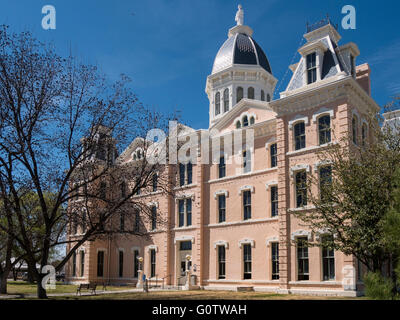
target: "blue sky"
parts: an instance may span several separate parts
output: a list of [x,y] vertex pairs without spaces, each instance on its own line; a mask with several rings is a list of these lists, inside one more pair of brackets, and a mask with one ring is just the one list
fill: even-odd
[[[278,80],[279,91],[284,91],[291,76],[291,70],[287,71],[290,64],[298,61],[299,55],[292,61],[304,33],[306,22],[315,23],[328,13],[333,21],[339,24],[339,32],[342,36],[341,44],[352,41],[358,45],[361,53],[356,64],[369,62],[372,70],[372,95],[381,106],[389,101],[394,94],[400,92],[400,41],[398,12],[400,8],[399,1],[335,0],[286,0],[242,0],[238,1],[224,0],[181,0],[177,1],[155,0],[68,0],[1,0],[0,11],[0,24],[8,24],[13,31],[31,30],[38,39],[54,42],[60,54],[67,55],[70,51],[84,62],[98,65],[104,73],[114,80],[123,72],[133,79],[132,86],[141,101],[148,106],[165,111],[180,110],[184,122],[195,128],[208,128],[208,100],[204,91],[206,78],[211,71],[214,58],[219,48],[226,39],[229,28],[235,25],[234,17],[239,3],[243,5],[246,24],[254,29],[254,38],[264,50],[270,62],[273,74]],[[52,4],[56,7],[57,30],[45,30],[41,29],[42,5]],[[351,3],[356,9],[356,30],[345,30],[341,28],[341,7]]]

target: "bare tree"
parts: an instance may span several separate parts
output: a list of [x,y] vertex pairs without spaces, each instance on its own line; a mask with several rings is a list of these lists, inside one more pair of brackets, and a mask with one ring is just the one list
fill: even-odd
[[[125,76],[111,85],[99,72],[96,67],[80,64],[73,57],[63,58],[57,55],[52,47],[35,40],[29,32],[17,34],[9,33],[6,26],[0,29],[0,109],[1,124],[0,151],[0,173],[8,189],[7,193],[16,230],[12,232],[6,225],[0,225],[4,233],[13,235],[13,239],[24,251],[24,258],[37,281],[37,294],[39,298],[46,298],[46,291],[41,284],[44,274],[40,271],[48,262],[52,248],[70,242],[72,246],[64,259],[57,265],[56,270],[60,270],[79,246],[89,239],[121,231],[113,229],[113,221],[122,214],[134,214],[136,208],[141,208],[140,213],[144,218],[156,219],[137,195],[138,191],[151,187],[154,174],[159,173],[159,188],[165,192],[170,191],[168,175],[163,174],[168,167],[148,160],[152,143],[144,138],[147,131],[154,128],[166,128],[167,117],[149,110],[139,103],[129,87],[129,79]],[[132,164],[119,164],[116,157],[133,137],[144,137],[135,141],[141,145],[143,156]],[[27,201],[23,190],[28,190],[36,195],[35,210],[40,219],[27,219],[26,213]],[[66,226],[83,228],[80,237],[65,238]],[[41,236],[33,240],[29,231],[40,224]],[[116,191],[128,180],[124,194]],[[41,269],[36,270],[36,263],[40,263]],[[13,166],[7,165],[11,157]],[[130,233],[138,233],[133,228]]]

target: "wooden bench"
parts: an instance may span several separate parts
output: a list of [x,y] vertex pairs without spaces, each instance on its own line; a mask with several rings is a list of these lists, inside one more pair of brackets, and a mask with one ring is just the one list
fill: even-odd
[[90,290],[93,295],[93,292],[96,296],[96,290],[97,284],[95,283],[82,283],[78,286],[76,294],[81,294],[82,289],[88,290],[88,291]]

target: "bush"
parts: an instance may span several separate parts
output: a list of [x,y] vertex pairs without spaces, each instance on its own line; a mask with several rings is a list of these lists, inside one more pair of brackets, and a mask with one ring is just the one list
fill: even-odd
[[374,272],[368,272],[364,277],[365,291],[365,295],[371,299],[382,300],[389,300],[394,299],[393,293],[393,289],[394,285],[391,279],[385,278],[378,272],[372,273]]

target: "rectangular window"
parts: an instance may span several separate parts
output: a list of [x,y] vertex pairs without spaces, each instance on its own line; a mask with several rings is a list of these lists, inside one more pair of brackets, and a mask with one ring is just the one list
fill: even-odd
[[316,81],[317,79],[317,74],[316,57],[316,53],[314,52],[306,56],[307,74],[307,83],[310,84]]
[[332,183],[332,171],[331,166],[324,166],[319,169],[319,172],[320,193],[321,200],[329,200],[329,195],[330,191],[329,189]]
[[189,197],[187,200],[186,198],[186,224],[187,226],[191,226],[192,224],[192,201]]
[[297,244],[297,251],[298,271],[298,280],[309,280],[309,261],[308,254],[307,237],[302,237],[297,239],[298,243]]
[[125,215],[122,211],[120,214],[120,231],[124,231],[125,227]]
[[139,256],[139,252],[138,250],[134,250],[134,273],[133,277],[136,278],[138,278],[139,262],[138,258]]
[[322,247],[322,252],[323,274],[323,280],[325,281],[330,280],[334,280],[335,278],[335,264],[334,249],[330,247],[330,245],[329,244],[333,242],[332,236],[324,236],[322,239],[323,246]]
[[307,193],[306,176],[306,172],[307,171],[304,170],[297,172],[295,177],[296,187],[296,207],[302,207],[307,205]]
[[123,277],[123,268],[124,254],[122,250],[120,250],[119,253],[119,277]]
[[251,155],[250,151],[246,150],[247,151],[243,151],[243,172],[246,173],[251,172]]
[[85,253],[84,251],[80,251],[80,259],[81,263],[80,270],[80,276],[83,277],[84,275],[85,258]]
[[274,217],[278,215],[278,187],[276,186],[271,186],[271,217]]
[[244,244],[243,247],[243,255],[244,269],[243,278],[246,279],[251,279],[252,266],[251,253],[251,245],[249,244]]
[[139,210],[135,210],[135,214],[134,227],[134,232],[139,232],[140,228],[140,217]]
[[179,165],[179,185],[181,186],[185,185],[185,165],[181,163]]
[[150,249],[151,261],[151,268],[150,277],[155,277],[156,275],[156,251],[157,250],[153,249],[151,251]]
[[184,199],[180,199],[182,200],[178,200],[178,225],[179,227],[183,227],[184,225]]
[[219,178],[221,178],[225,177],[226,173],[225,157],[224,159],[224,157],[220,157],[219,164]]
[[76,252],[74,252],[73,255],[72,271],[72,276],[75,277],[76,277]]
[[274,242],[272,243],[271,244],[271,248],[272,270],[272,274],[271,276],[272,280],[276,280],[279,279],[279,244],[278,242]]
[[181,241],[180,244],[180,251],[192,250],[192,242],[190,241]]
[[225,250],[225,246],[221,245],[223,246],[218,246],[218,279],[225,279],[226,276],[225,269],[226,264],[225,266],[226,261],[225,254],[226,254]]
[[104,251],[98,251],[97,258],[97,277],[103,277],[104,265]]
[[251,218],[251,191],[249,190],[247,190],[243,192],[243,202],[244,220],[252,219]]
[[299,150],[305,148],[306,141],[305,140],[305,124],[304,122],[300,122],[294,125],[294,132],[295,146],[295,150]]
[[186,165],[187,177],[187,184],[190,184],[188,185],[192,184],[192,163],[190,162]]
[[271,164],[271,168],[277,166],[277,144],[272,144],[270,147],[270,152]]
[[323,116],[318,119],[319,141],[319,143],[320,145],[328,143],[331,141],[331,135],[330,120],[330,116],[328,115],[324,116]]
[[219,195],[218,198],[218,221],[219,223],[227,221],[226,220],[226,199],[225,195]]
[[156,206],[153,206],[151,209],[151,230],[155,230],[157,227],[157,210]]

